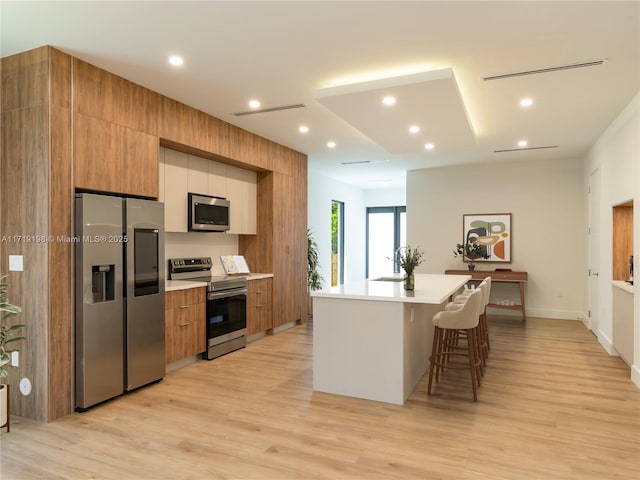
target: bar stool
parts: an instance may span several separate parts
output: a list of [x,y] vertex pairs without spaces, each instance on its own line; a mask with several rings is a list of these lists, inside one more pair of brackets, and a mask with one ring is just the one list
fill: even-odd
[[[482,292],[482,311],[480,315],[477,334],[478,348],[482,359],[482,363],[485,368],[490,348],[489,339],[489,333],[486,308],[489,303],[491,287],[491,277],[488,276],[484,278],[478,287]],[[453,305],[459,305],[464,303],[470,294],[476,290],[475,288],[465,288],[465,290],[454,298]],[[456,307],[448,307],[451,308],[458,308]]]
[[[438,312],[433,318],[434,329],[435,327],[432,351],[430,359],[430,366],[428,386],[428,395],[431,395],[431,390],[434,374],[438,383],[440,372],[445,368],[449,369],[470,370],[474,402],[477,401],[477,386],[480,386],[480,375],[481,361],[477,346],[476,332],[482,307],[482,290],[476,289],[460,307]],[[446,338],[451,338],[450,334],[455,334],[459,331],[464,331],[467,339],[467,345],[466,352],[458,348],[453,348]],[[461,356],[468,358],[468,365],[452,363],[450,359]]]

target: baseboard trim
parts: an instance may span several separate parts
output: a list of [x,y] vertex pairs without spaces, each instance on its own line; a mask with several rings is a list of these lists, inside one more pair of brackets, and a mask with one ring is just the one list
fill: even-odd
[[608,354],[614,356],[619,356],[618,352],[613,345],[612,340],[610,339],[604,334],[599,330],[596,333],[598,341],[603,347]]
[[297,324],[296,320],[291,322],[287,323],[274,328],[273,331],[274,334],[288,329],[296,326]]
[[637,366],[633,365],[631,368],[631,379],[638,389],[640,389],[640,370]]
[[[526,313],[527,317],[531,317],[566,320],[578,320],[583,321],[584,316],[581,312],[575,311],[558,310],[534,308],[526,308]],[[521,317],[521,312],[517,311],[497,308],[487,308],[487,313],[495,315],[506,316]]]
[[533,309],[526,308],[527,316],[543,318],[548,318],[566,320],[582,320],[583,316],[581,312],[577,311],[563,310],[543,309],[537,308],[531,308]]

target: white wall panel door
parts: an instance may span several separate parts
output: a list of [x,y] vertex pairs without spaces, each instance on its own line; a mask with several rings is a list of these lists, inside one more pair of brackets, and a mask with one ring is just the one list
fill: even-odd
[[602,311],[600,299],[601,293],[601,285],[600,272],[602,271],[600,261],[601,236],[600,213],[600,169],[596,169],[590,176],[589,183],[589,288],[588,296],[589,294],[589,328],[598,335],[599,328],[599,324],[602,319]]

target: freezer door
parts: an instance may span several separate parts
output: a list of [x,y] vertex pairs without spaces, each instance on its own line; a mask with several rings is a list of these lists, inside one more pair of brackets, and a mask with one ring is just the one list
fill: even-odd
[[121,239],[123,235],[122,216],[123,203],[121,198],[87,194],[80,194],[75,199],[75,339],[76,348],[75,377],[76,409],[84,409],[123,393],[124,388],[124,344],[123,252]]
[[125,216],[127,229],[126,266],[126,359],[125,390],[131,390],[160,379],[165,375],[165,291],[164,232],[164,205],[159,202],[127,198],[125,202]]

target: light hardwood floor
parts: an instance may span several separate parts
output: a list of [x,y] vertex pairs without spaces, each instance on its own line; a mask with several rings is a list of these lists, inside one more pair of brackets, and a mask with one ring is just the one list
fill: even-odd
[[393,405],[312,392],[311,325],[302,325],[252,343],[247,348],[209,362],[204,361],[172,373],[160,383],[106,403],[83,414],[76,414],[45,424],[14,418],[10,434],[1,434],[1,479],[60,479],[253,479],[467,479],[482,480],[581,479],[640,479],[640,392],[629,378],[629,369],[616,357],[609,357],[580,322],[531,319],[525,324],[517,320],[491,319],[492,349],[477,403],[472,402],[469,382],[463,372],[446,372],[430,398],[426,394],[426,375],[404,406]]

